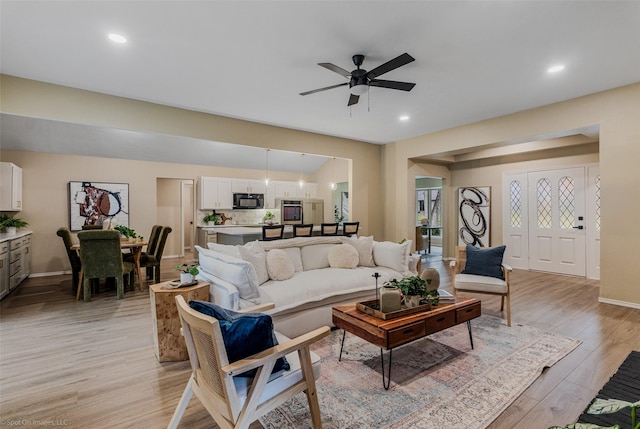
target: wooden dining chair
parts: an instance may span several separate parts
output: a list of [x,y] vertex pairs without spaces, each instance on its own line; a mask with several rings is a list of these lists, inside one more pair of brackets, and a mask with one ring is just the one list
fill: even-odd
[[262,240],[265,241],[282,239],[284,236],[284,225],[263,225],[262,230]]
[[338,235],[338,223],[321,223],[321,235],[326,236],[331,236]]
[[91,297],[91,279],[116,278],[117,299],[122,299],[124,296],[124,274],[128,274],[129,284],[133,284],[133,278],[134,264],[129,262],[124,262],[121,251],[120,240],[120,232],[112,230],[88,230],[78,232],[78,238],[80,242],[80,256],[82,267],[82,281],[84,293],[84,302],[90,301]]
[[[176,429],[194,393],[220,428],[248,428],[253,421],[304,391],[310,408],[311,426],[320,429],[322,425],[315,380],[320,370],[320,357],[310,351],[310,345],[330,334],[330,328],[326,326],[292,339],[276,334],[279,344],[261,352],[230,363],[227,350],[230,345],[226,344],[220,326],[222,322],[215,318],[192,309],[179,294],[176,303],[192,370],[190,378],[168,426],[169,429]],[[286,356],[290,369],[271,373],[278,360]],[[264,311],[274,307],[272,303],[246,309],[240,313]],[[242,376],[250,370],[256,371],[254,376]],[[269,335],[275,335],[272,330]],[[233,318],[243,316],[239,314]]]
[[348,236],[356,235],[358,231],[359,227],[359,222],[344,222],[343,225],[343,235]]
[[293,227],[293,236],[296,237],[311,237],[313,232],[313,224],[294,224]]

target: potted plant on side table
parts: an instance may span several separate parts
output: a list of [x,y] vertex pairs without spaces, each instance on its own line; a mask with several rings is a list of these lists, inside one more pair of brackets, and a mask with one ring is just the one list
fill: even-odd
[[191,263],[184,263],[180,264],[175,267],[176,270],[180,271],[180,284],[193,284],[195,281],[195,276],[200,273],[198,269],[199,263],[197,262],[193,262]]

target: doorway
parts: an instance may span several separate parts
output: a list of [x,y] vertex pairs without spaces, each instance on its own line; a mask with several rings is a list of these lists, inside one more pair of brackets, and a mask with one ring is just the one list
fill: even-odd
[[506,262],[515,268],[528,269],[593,278],[599,278],[599,175],[597,166],[581,166],[570,168],[503,174],[503,231],[504,241],[507,246],[505,257]]
[[421,235],[416,237],[416,251],[424,251],[426,255],[442,255],[443,235],[443,218],[442,187],[443,179],[438,177],[416,177],[415,182],[416,191],[415,198],[416,207],[415,216],[416,233]]

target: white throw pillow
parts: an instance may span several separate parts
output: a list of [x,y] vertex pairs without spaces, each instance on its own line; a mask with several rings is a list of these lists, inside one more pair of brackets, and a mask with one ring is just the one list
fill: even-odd
[[342,244],[335,246],[329,251],[328,255],[328,259],[330,267],[335,268],[344,268],[353,269],[357,267],[359,259],[358,252],[355,247],[348,244]]
[[404,275],[409,275],[410,273],[408,265],[412,240],[408,240],[401,244],[386,241],[384,242],[375,242],[373,249],[373,256],[376,266],[382,266],[390,268],[403,274]]
[[302,263],[305,271],[326,268],[330,267],[328,257],[329,251],[340,244],[316,244],[301,247]]
[[366,267],[375,267],[376,265],[373,258],[373,236],[363,237],[359,237],[354,236],[350,237],[342,237],[342,243],[348,244],[352,246],[356,249],[358,253],[359,259],[358,265]]
[[239,258],[241,257],[238,248],[240,246],[230,245],[225,245],[216,243],[208,242],[207,247],[211,250],[221,253]]
[[266,260],[268,273],[271,280],[286,280],[292,277],[295,273],[295,268],[293,263],[285,251],[278,249],[273,249],[267,253]]
[[238,246],[240,257],[254,266],[259,284],[261,284],[269,280],[266,262],[266,254],[262,248],[255,246],[250,242],[243,246]]
[[196,246],[199,252],[199,261],[201,270],[228,282],[234,285],[238,290],[240,297],[244,299],[250,299],[259,297],[258,282],[258,278],[254,266],[250,263],[239,258]]
[[303,265],[301,257],[301,252],[299,247],[291,247],[285,248],[280,249],[286,253],[293,263],[296,272],[300,272],[303,271]]

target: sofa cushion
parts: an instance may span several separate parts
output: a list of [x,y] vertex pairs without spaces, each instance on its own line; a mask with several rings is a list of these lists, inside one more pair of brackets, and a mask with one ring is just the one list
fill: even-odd
[[466,247],[466,264],[462,274],[468,274],[493,277],[504,280],[504,275],[502,269],[502,265],[503,257],[506,247],[505,245],[489,248],[478,248],[474,246],[468,245]]
[[313,245],[305,246],[301,248],[302,262],[304,271],[307,271],[316,269],[327,268],[330,266],[328,256],[330,250],[339,244],[315,244]]
[[256,271],[252,264],[239,258],[196,246],[196,248],[199,252],[199,261],[201,269],[211,274],[236,286],[240,297],[244,299],[250,299],[259,297],[258,287],[259,283]]
[[281,249],[274,249],[267,252],[266,259],[268,273],[271,280],[278,280],[278,281],[290,279],[295,273],[295,269],[294,264],[286,252]]
[[280,249],[286,253],[293,263],[295,271],[298,272],[303,271],[303,265],[301,257],[301,251],[299,247],[291,247],[285,248]]
[[[237,361],[261,352],[278,344],[273,328],[273,322],[269,315],[262,313],[240,313],[228,310],[209,302],[196,300],[192,300],[188,303],[192,309],[218,319],[229,363]],[[289,365],[285,358],[278,358],[272,372],[273,373],[283,370],[289,370]],[[240,374],[240,376],[255,376],[256,369]]]
[[356,248],[358,252],[359,259],[358,266],[373,267],[376,265],[373,259],[373,245],[374,243],[373,236],[363,237],[352,236],[350,237],[342,237],[342,242],[350,245]]
[[207,245],[208,249],[221,253],[239,258],[241,257],[239,253],[238,246],[232,245],[226,245],[210,242],[208,242]]
[[330,267],[335,268],[342,268],[353,269],[358,266],[359,257],[358,252],[355,247],[347,244],[333,246],[328,253],[328,259]]
[[412,240],[407,240],[400,244],[393,242],[386,241],[384,242],[374,242],[373,252],[373,256],[376,266],[382,266],[387,267],[406,275],[410,274],[408,266]]
[[254,266],[259,284],[261,284],[269,280],[269,277],[266,264],[266,254],[262,248],[252,245],[253,241],[243,246],[237,246],[238,248],[239,254],[242,259],[250,263]]

